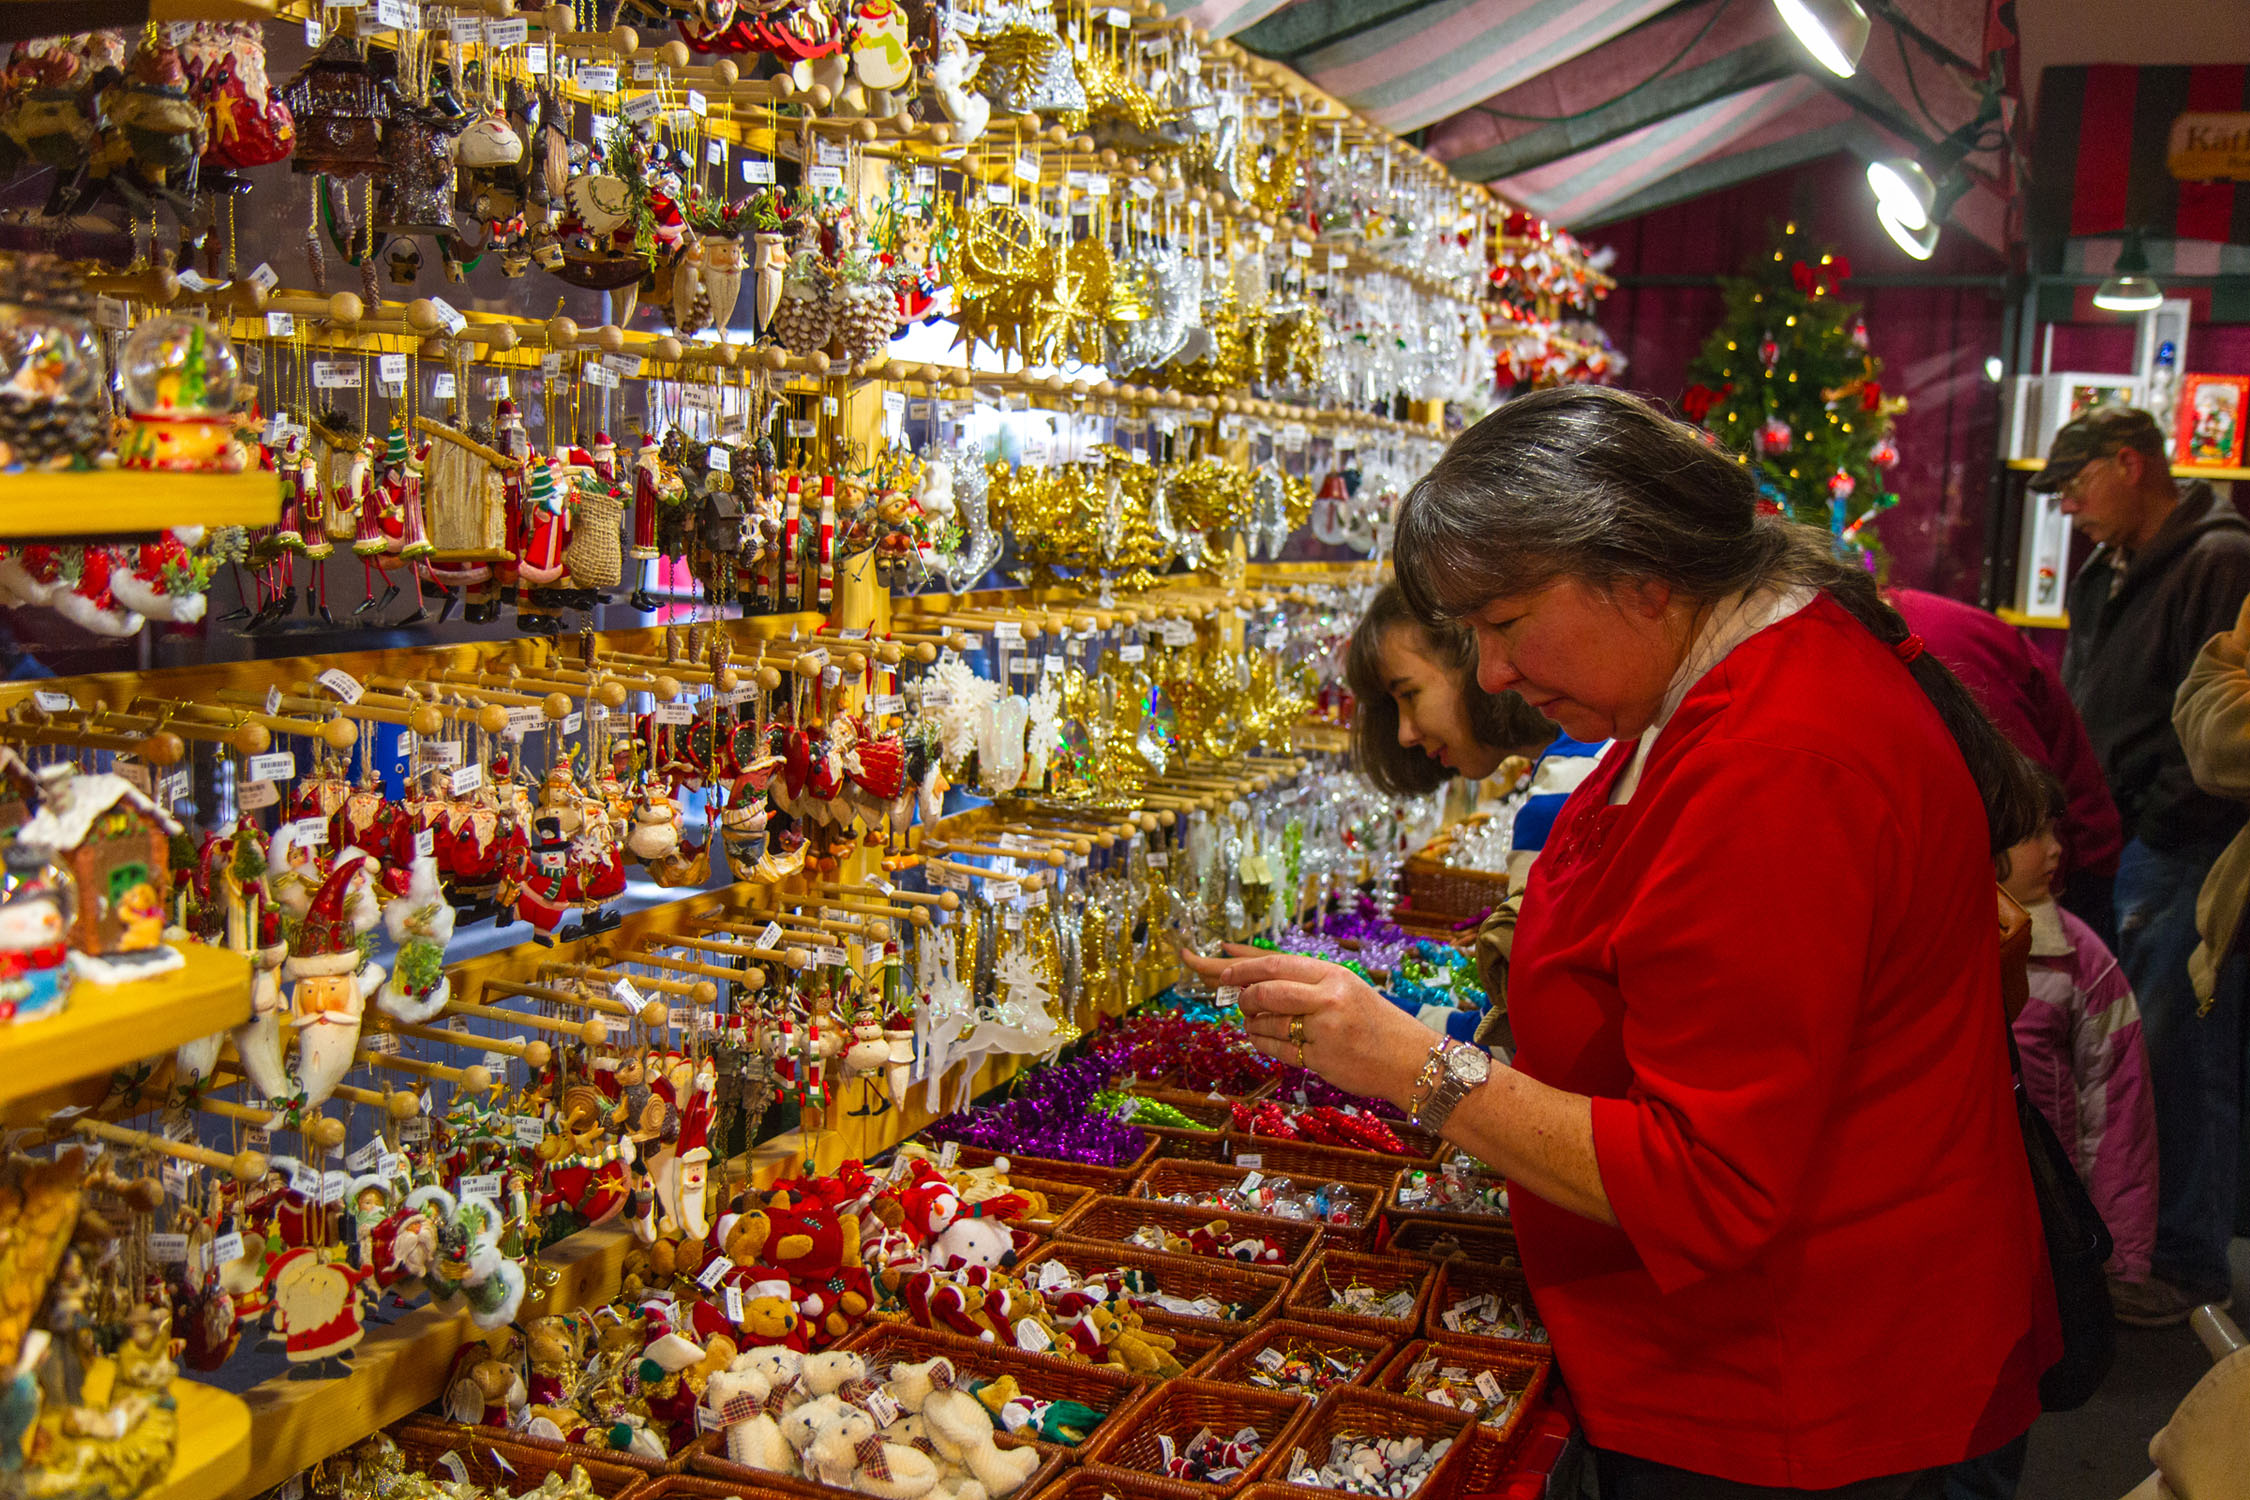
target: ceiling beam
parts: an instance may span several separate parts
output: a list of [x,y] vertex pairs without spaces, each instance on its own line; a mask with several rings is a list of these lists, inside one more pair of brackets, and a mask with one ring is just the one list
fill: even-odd
[[1740,48],[1710,62],[1656,82],[1579,117],[1545,124],[1505,142],[1446,162],[1455,176],[1471,181],[1489,181],[1518,174],[1605,143],[1690,110],[1800,72],[1803,51],[1793,38],[1775,35]]
[[1233,40],[1260,56],[1288,63],[1320,49],[1388,23],[1421,8],[1428,0],[1299,0],[1235,34]]
[[1806,163],[1851,148],[1859,127],[1846,121],[1787,138],[1771,145],[1709,159],[1674,173],[1647,188],[1572,220],[1573,232],[1582,232],[1730,187],[1744,181]]

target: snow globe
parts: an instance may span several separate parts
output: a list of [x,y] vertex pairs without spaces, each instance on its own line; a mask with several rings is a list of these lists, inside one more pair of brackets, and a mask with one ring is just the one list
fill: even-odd
[[232,417],[239,366],[226,332],[197,317],[163,313],[141,324],[126,341],[118,359],[122,394],[129,419],[119,449],[123,467],[181,472],[238,472],[245,466],[245,452],[234,439]]

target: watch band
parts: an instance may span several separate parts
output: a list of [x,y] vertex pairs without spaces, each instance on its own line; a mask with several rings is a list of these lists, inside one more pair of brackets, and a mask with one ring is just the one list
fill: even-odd
[[1441,1044],[1434,1055],[1439,1065],[1438,1079],[1428,1098],[1413,1115],[1413,1123],[1420,1128],[1439,1133],[1455,1107],[1489,1077],[1489,1064],[1484,1077],[1473,1080],[1459,1079],[1445,1063],[1459,1050],[1476,1051],[1466,1043],[1449,1039]]

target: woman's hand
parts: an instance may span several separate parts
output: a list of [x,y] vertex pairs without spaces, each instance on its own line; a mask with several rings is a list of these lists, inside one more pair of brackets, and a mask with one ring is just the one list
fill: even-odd
[[1225,945],[1226,958],[1200,956],[1182,948],[1180,957],[1196,974],[1223,986],[1238,987],[1245,1033],[1264,1055],[1307,1067],[1338,1088],[1404,1105],[1437,1037],[1345,967],[1304,955],[1279,953],[1236,945]]

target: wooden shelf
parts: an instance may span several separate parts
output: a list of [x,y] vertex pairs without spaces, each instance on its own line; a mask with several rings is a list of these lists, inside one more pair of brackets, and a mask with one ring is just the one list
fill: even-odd
[[154,534],[172,526],[270,526],[280,515],[280,488],[275,474],[256,470],[234,475],[170,474],[117,470],[0,474],[0,539]]
[[251,969],[244,955],[186,943],[184,968],[124,986],[75,985],[60,1015],[0,1028],[0,1107],[167,1052],[185,1042],[241,1024],[250,1017]]
[[2047,615],[2032,615],[2010,608],[2000,608],[1994,612],[1999,619],[2010,625],[2022,628],[2049,629],[2068,629],[2070,623],[2067,614]]
[[[2174,465],[2172,471],[2175,478],[2188,480],[2199,479],[2210,481],[2235,481],[2250,480],[2250,467],[2210,467],[2183,465]],[[2044,459],[2016,459],[2007,461],[2006,468],[2021,472],[2036,472],[2046,466]]]
[[251,1452],[251,1421],[248,1407],[240,1397],[183,1378],[172,1382],[170,1390],[177,1404],[178,1439],[173,1469],[163,1482],[145,1493],[140,1500],[217,1500],[236,1491],[249,1472]]

